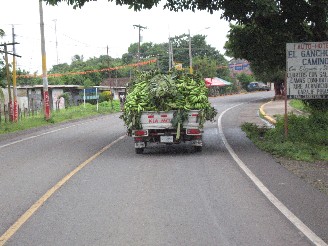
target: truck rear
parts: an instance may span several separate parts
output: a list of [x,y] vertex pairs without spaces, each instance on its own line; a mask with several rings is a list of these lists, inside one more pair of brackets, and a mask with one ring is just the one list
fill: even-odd
[[156,71],[147,71],[138,73],[128,86],[126,99],[123,112],[121,116],[127,128],[128,135],[134,138],[135,150],[139,155],[150,143],[171,145],[186,142],[191,142],[197,152],[203,149],[202,135],[204,123],[208,120],[213,121],[217,112],[211,105],[208,99],[208,89],[206,88],[204,79],[182,71],[173,71],[167,74],[163,74]]
[[135,150],[137,154],[141,154],[146,147],[148,143],[164,144],[169,145],[174,144],[178,144],[182,142],[191,142],[193,147],[197,151],[201,151],[203,143],[202,142],[202,130],[200,126],[199,116],[200,110],[192,110],[188,111],[185,119],[182,124],[177,123],[175,126],[174,120],[178,113],[178,110],[171,110],[166,112],[162,111],[157,112],[155,111],[143,111],[141,114],[140,121],[141,129],[136,130],[132,130],[132,136],[135,142]]

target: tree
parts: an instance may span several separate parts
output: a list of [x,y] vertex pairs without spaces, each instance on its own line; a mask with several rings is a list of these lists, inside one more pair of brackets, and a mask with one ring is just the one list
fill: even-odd
[[[282,71],[285,71],[285,44],[289,42],[324,41],[328,39],[328,0],[296,0],[292,1],[284,0],[254,0],[250,1],[238,0],[219,0],[215,1],[211,0],[168,0],[164,7],[174,11],[193,10],[207,10],[210,14],[215,11],[222,10],[222,18],[236,23],[232,31],[229,36],[229,40],[226,46],[229,54],[233,54],[237,58],[244,58],[250,61],[257,77],[263,78],[281,80]],[[115,0],[116,4],[121,5],[128,5],[135,10],[150,9],[158,4],[160,0]],[[81,7],[87,2],[92,0],[43,0],[48,3],[54,5],[60,2],[65,1],[75,7]],[[328,108],[328,100],[310,100],[308,105],[317,105],[313,107],[317,109],[319,104],[324,108]],[[240,48],[238,44],[242,45],[243,40],[247,47]],[[242,34],[246,35],[247,41],[241,39]],[[258,35],[256,42],[250,42],[256,38],[251,35]],[[269,56],[262,57],[261,51]]]
[[[191,37],[191,52],[193,61],[197,57],[201,59],[207,59],[215,61],[216,65],[226,65],[227,62],[223,55],[217,50],[206,43],[206,35],[195,35]],[[189,63],[190,59],[189,54],[189,34],[183,34],[178,36],[172,37],[170,41],[172,44],[174,61],[177,62],[182,63],[182,66],[186,68],[189,67]]]
[[195,57],[195,58],[193,61],[194,72],[198,74],[203,78],[209,78],[216,77],[217,75],[216,70],[217,72],[217,62],[214,60],[207,57],[201,58],[203,57],[197,56],[199,57]]
[[246,90],[247,89],[247,85],[251,82],[254,81],[254,77],[251,75],[245,73],[241,73],[237,75],[237,79],[238,79],[242,87],[242,88]]
[[[328,37],[328,23],[327,19],[328,13],[328,1],[318,0],[309,1],[305,0],[287,1],[283,1],[273,0],[269,1],[257,0],[252,3],[245,1],[241,3],[241,7],[237,12],[234,5],[237,1],[232,1],[231,5],[227,4],[224,14],[225,18],[237,21],[238,25],[232,25],[228,37],[229,39],[225,46],[229,54],[235,57],[247,59],[252,65],[252,69],[256,76],[262,80],[275,82],[275,86],[279,92],[283,81],[286,68],[286,43],[296,42],[317,41],[326,41]],[[308,105],[316,110],[327,110],[328,106],[327,100],[307,100]]]
[[[148,43],[142,43],[140,46],[140,61],[153,59],[155,58],[158,60],[157,63],[158,64],[147,66],[147,69],[151,68],[155,69],[155,67],[160,70],[163,71],[167,71],[168,69],[168,54],[167,52],[168,48],[167,44],[155,44],[151,42],[146,42]],[[138,44],[139,43],[134,43],[129,45],[128,52],[122,55],[122,60],[124,64],[128,64],[135,63],[137,62]]]

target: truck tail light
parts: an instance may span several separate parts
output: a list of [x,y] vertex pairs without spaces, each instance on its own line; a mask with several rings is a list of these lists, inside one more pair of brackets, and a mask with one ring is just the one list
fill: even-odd
[[187,129],[186,132],[187,135],[201,135],[201,131],[198,129]]
[[143,136],[148,136],[148,130],[135,130],[132,132],[132,136],[134,137]]

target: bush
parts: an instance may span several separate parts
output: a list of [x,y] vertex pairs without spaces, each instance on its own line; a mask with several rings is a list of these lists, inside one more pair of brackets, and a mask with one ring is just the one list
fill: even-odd
[[246,132],[247,136],[261,149],[269,152],[275,155],[282,156],[297,160],[309,161],[322,160],[328,160],[328,140],[327,136],[328,128],[328,113],[312,114],[308,117],[304,116],[297,116],[293,114],[288,114],[288,138],[285,139],[284,117],[278,118],[275,128],[267,128],[259,127],[255,124],[249,123],[244,123],[242,126],[242,130]]
[[100,93],[99,96],[99,102],[102,102],[109,101],[113,100],[113,96],[111,92],[112,91],[104,91]]
[[304,100],[304,103],[310,108],[311,112],[327,112],[328,110],[328,100],[322,99],[312,99],[310,100]]
[[255,80],[253,76],[245,73],[239,73],[241,74],[237,75],[237,79],[238,79],[242,87],[242,88],[246,90],[247,89],[247,85],[251,82]]

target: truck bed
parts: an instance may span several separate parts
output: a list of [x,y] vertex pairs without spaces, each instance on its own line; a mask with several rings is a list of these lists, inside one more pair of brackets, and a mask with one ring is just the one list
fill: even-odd
[[[174,116],[175,110],[170,110],[172,111],[146,111],[142,112],[140,120],[142,127],[142,129],[148,130],[149,129],[171,129],[175,128],[173,127],[171,122]],[[198,128],[199,126],[199,122],[198,118],[199,110],[190,110],[188,113],[188,120],[186,120],[183,124],[182,128],[188,129],[189,128]]]

